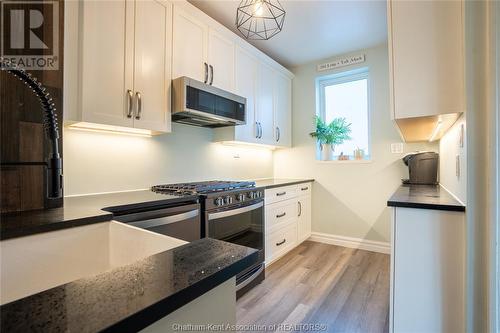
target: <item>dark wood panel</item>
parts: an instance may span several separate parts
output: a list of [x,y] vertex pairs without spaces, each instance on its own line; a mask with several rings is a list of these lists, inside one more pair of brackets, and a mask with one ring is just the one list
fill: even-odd
[[237,301],[237,323],[243,325],[316,324],[325,324],[328,332],[388,332],[389,304],[389,255],[306,241],[268,268],[266,280]]

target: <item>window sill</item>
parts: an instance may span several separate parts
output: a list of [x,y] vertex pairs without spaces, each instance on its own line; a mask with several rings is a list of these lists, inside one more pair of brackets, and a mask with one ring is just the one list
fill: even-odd
[[334,164],[369,164],[373,162],[373,160],[317,160],[315,161],[319,163]]

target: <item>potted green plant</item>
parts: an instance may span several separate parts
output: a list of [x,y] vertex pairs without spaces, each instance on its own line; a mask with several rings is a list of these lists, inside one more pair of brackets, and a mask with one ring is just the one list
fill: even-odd
[[317,116],[315,118],[316,128],[315,132],[310,133],[310,136],[316,139],[320,146],[321,152],[321,160],[331,160],[335,146],[339,145],[343,143],[347,140],[352,139],[349,135],[351,132],[351,123],[347,123],[347,120],[344,118],[336,118],[332,120],[329,124],[324,121],[321,117]]

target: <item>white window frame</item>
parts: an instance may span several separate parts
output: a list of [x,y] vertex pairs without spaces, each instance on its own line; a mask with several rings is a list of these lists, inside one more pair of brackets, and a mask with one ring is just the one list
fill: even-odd
[[[367,98],[368,144],[368,148],[369,154],[362,160],[355,160],[352,154],[347,155],[351,159],[337,162],[357,162],[364,163],[372,161],[373,154],[372,150],[371,109],[371,82],[369,68],[366,67],[356,69],[337,73],[316,78],[316,115],[320,116],[323,120],[326,119],[325,102],[325,88],[329,86],[366,79],[367,81]],[[336,162],[339,155],[334,155],[335,160],[331,160]],[[317,149],[319,150],[319,145]]]

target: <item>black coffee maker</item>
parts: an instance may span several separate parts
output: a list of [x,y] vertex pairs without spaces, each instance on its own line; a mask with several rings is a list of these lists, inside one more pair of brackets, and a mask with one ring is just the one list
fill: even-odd
[[415,153],[410,153],[404,156],[402,160],[408,166],[409,172],[409,179],[403,179],[403,184],[418,184],[433,185],[438,184],[438,176],[439,154],[434,152],[413,152]]

